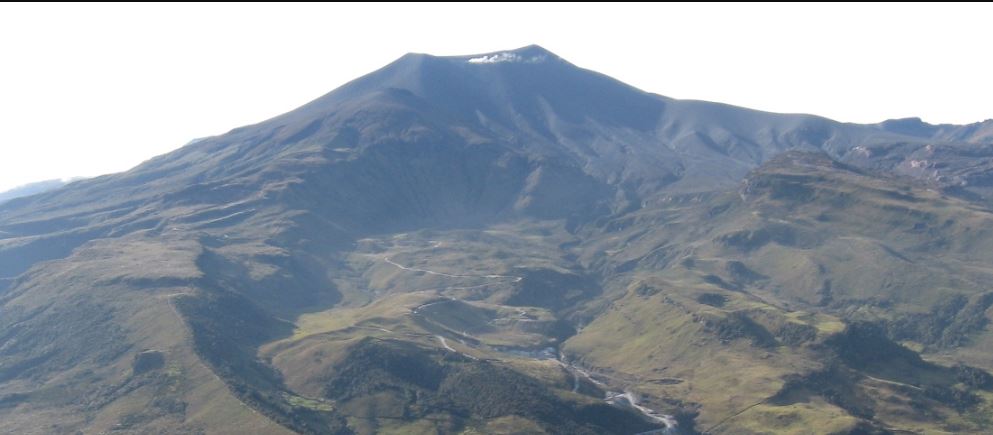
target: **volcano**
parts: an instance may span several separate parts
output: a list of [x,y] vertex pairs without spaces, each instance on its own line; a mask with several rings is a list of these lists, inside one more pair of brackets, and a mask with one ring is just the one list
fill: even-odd
[[286,114],[189,144],[122,173],[82,180],[55,190],[0,203],[0,433],[728,433],[891,433],[895,431],[989,432],[993,397],[990,311],[993,304],[993,231],[990,121],[965,126],[928,124],[912,118],[859,126],[810,115],[772,113],[652,94],[575,65],[536,45],[513,50],[448,58],[412,53]]

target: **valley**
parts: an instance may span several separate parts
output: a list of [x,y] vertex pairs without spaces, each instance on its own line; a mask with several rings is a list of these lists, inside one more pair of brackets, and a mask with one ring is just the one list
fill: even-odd
[[993,152],[983,125],[934,126],[915,119],[850,125],[811,115],[778,114],[648,93],[570,63],[539,46],[505,52],[444,57],[413,53],[283,115],[187,145],[122,173],[78,181],[57,189],[0,203],[0,433],[479,434],[794,434],[989,433],[993,406],[993,288],[993,210],[985,170]]
[[[415,274],[453,279],[452,285],[432,289],[411,291],[430,301],[411,307],[405,316],[415,317],[442,332],[433,336],[444,350],[475,360],[484,359],[492,361],[507,359],[519,360],[523,363],[548,366],[550,361],[562,367],[572,379],[571,393],[578,393],[584,383],[584,389],[602,389],[605,403],[634,409],[668,430],[659,433],[679,434],[677,419],[640,405],[633,393],[610,391],[607,382],[614,381],[604,377],[600,380],[588,371],[564,360],[557,348],[558,338],[539,333],[529,336],[516,331],[522,323],[526,328],[555,318],[552,313],[529,307],[530,311],[524,308],[488,303],[471,302],[443,295],[482,287],[513,284],[522,281],[525,277],[494,274],[469,274],[465,271],[442,272],[426,268],[408,267],[391,260],[384,255],[382,261],[404,271]],[[446,255],[431,255],[445,245],[459,245],[456,241],[466,238],[466,234],[438,235],[447,241],[418,240],[436,235],[432,231],[425,235],[400,234],[389,241],[400,241],[399,246],[384,248],[385,240],[363,240],[362,245],[376,247],[376,251],[384,251],[409,258],[430,259]],[[393,322],[382,318],[366,318],[349,325],[337,324],[342,329],[366,329],[392,334],[396,331],[373,325]],[[514,312],[506,317],[493,317],[475,320],[462,315],[456,320],[447,317],[464,310],[461,305],[477,309],[469,314],[486,315],[482,310],[495,310],[498,316]],[[340,318],[338,309],[327,312],[304,315],[298,324],[312,325],[321,322],[321,318]],[[337,330],[327,329],[316,330],[309,326],[307,336],[332,333]],[[481,279],[494,281],[488,284],[467,285],[461,281]],[[505,231],[488,230],[468,237],[473,238],[495,233],[507,234]],[[431,328],[422,333],[405,334],[408,338],[427,337]],[[473,255],[465,253],[456,253],[455,258],[465,258]],[[464,351],[451,347],[449,340],[459,344]],[[400,276],[398,280],[409,282],[416,278]],[[371,255],[359,253],[355,256]],[[301,338],[299,332],[294,338]]]

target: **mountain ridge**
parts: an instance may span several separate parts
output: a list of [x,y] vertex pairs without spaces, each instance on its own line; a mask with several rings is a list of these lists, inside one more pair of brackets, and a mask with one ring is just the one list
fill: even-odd
[[[23,433],[37,420],[52,421],[49,432],[218,432],[233,420],[241,433],[483,432],[614,433],[656,429],[669,433],[748,433],[823,425],[838,433],[910,429],[983,431],[982,415],[993,403],[987,382],[988,301],[990,226],[985,160],[993,151],[969,127],[929,126],[914,120],[874,125],[845,124],[810,115],[771,114],[727,105],[657,96],[573,65],[536,45],[515,50],[450,57],[410,54],[286,114],[190,144],[125,172],[77,182],[65,188],[0,204],[0,428]],[[889,357],[859,347],[864,339],[893,351],[895,371],[884,369]],[[470,399],[490,390],[500,392],[477,404]]]

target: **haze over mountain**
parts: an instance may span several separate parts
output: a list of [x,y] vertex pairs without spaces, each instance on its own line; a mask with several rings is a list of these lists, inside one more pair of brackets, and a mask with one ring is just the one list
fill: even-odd
[[511,51],[452,57],[410,54],[284,115],[189,144],[123,173],[79,181],[57,190],[0,203],[0,431],[15,433],[637,433],[658,429],[663,433],[850,433],[912,431],[989,432],[993,395],[990,317],[993,133],[991,121],[965,126],[927,124],[913,118],[872,125],[845,124],[812,115],[778,114],[655,95],[578,67],[535,45]]
[[81,178],[72,178],[70,179],[57,179],[47,180],[29,183],[6,191],[0,192],[0,202],[4,202],[15,198],[32,195],[45,192],[56,189]]

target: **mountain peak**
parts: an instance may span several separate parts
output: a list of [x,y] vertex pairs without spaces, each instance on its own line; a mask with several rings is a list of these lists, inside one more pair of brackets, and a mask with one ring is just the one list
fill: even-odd
[[557,55],[540,46],[532,44],[527,46],[512,50],[506,50],[473,55],[457,56],[453,56],[452,59],[464,60],[471,64],[515,63],[541,63],[550,60],[560,59]]
[[[778,415],[799,417],[776,422],[775,432],[804,432],[811,421],[831,421],[834,433],[877,433],[895,425],[914,431],[953,427],[959,433],[992,433],[984,415],[993,403],[993,353],[988,349],[993,267],[993,220],[987,199],[993,196],[993,126],[933,126],[914,118],[885,125],[923,135],[896,134],[880,126],[840,123],[816,116],[760,112],[722,104],[660,97],[570,63],[536,45],[468,56],[407,55],[285,115],[198,141],[123,173],[73,183],[55,191],[0,203],[0,434],[35,432],[38,420],[55,433],[231,431],[285,434],[450,431],[632,434],[742,433]],[[723,376],[724,361],[735,361],[741,375]]]
[[[529,45],[520,48],[468,55],[438,56],[422,53],[409,53],[377,71],[349,83],[304,106],[277,119],[278,124],[291,120],[305,124],[341,111],[349,102],[369,106],[368,98],[394,98],[400,90],[416,100],[452,117],[471,124],[481,122],[516,129],[524,125],[546,138],[553,135],[544,124],[545,117],[553,114],[559,119],[581,124],[587,118],[614,125],[628,125],[644,130],[656,123],[664,105],[662,100],[606,76],[575,66],[539,45]],[[389,103],[378,107],[396,107]]]

